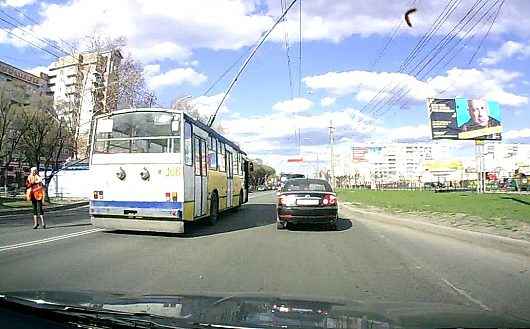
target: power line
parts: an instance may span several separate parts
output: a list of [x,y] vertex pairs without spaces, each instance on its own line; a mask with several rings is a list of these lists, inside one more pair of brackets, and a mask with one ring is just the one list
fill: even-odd
[[[454,5],[457,1],[459,5],[461,1],[453,0],[447,4],[440,14],[433,23],[428,30],[422,37],[415,47],[400,66],[398,72],[401,73],[405,69],[409,62],[413,60],[417,56],[417,52],[423,48],[425,43],[428,39],[430,35],[435,33],[440,28],[450,15],[456,8]],[[393,85],[391,81],[378,91],[372,98],[360,111],[361,114],[367,110],[382,93],[386,91],[389,86]]]
[[[17,38],[31,45],[37,49],[39,49],[51,55],[56,58],[57,58],[61,57],[57,55],[44,48],[39,46],[32,42],[25,39],[20,36],[16,35],[16,34],[9,30],[5,29],[4,31],[11,35],[12,36]],[[11,24],[10,22],[0,17],[0,20],[5,22],[9,24]]]
[[[501,0],[497,0],[476,22],[471,29],[466,32],[457,43],[452,46],[440,60],[439,63],[450,54],[453,49],[464,39],[467,41],[462,45],[458,51],[454,52],[454,55],[447,61],[443,64],[442,68],[445,68],[477,35],[478,31],[475,31],[471,37],[466,39],[467,36],[481,21],[483,26],[494,17],[487,31],[472,55],[466,66],[467,68],[471,64],[479,51],[484,41],[489,34],[497,18],[501,8],[505,0],[502,0],[496,11],[490,14],[487,20],[483,20]],[[403,87],[393,96],[400,95],[398,99],[393,103],[396,104],[407,95],[408,95],[413,88],[409,88],[405,93],[400,94],[404,87]],[[391,110],[388,109],[379,113],[371,120],[374,121],[381,117]],[[412,100],[414,96],[409,96],[407,100],[399,109],[403,109]],[[428,71],[423,74],[420,80],[424,79],[437,65],[435,65]],[[444,92],[456,82],[456,78],[452,84],[440,93]],[[469,19],[471,20],[475,15]],[[464,73],[462,72],[460,76]]]
[[[299,62],[298,69],[298,98],[297,102],[298,108],[298,112],[297,112],[299,115],[301,108],[301,95],[302,73],[302,20],[302,0],[300,0],[299,3],[299,54],[298,58]],[[301,129],[299,126],[298,133],[298,147],[300,153],[301,137]]]
[[[295,99],[294,98],[292,79],[292,72],[291,67],[290,52],[289,39],[287,21],[285,17],[284,17],[283,21],[284,25],[284,35],[286,51],[288,73],[290,92],[291,99]],[[285,9],[283,0],[280,0],[281,7],[282,13]]]
[[45,40],[33,34],[25,27],[23,27],[23,23],[22,23],[18,20],[10,15],[0,8],[0,12],[14,21],[20,25],[16,25],[12,23],[9,23],[10,25],[23,31],[24,33],[29,35],[49,46],[67,55],[68,55],[68,52]]
[[288,12],[298,0],[293,0],[289,6],[275,23],[260,39],[258,43],[236,75],[232,81],[219,104],[214,113],[211,117],[208,123],[208,127],[212,125],[215,119],[218,112],[226,98],[228,94],[231,90],[237,81],[237,80],[257,51],[277,25],[278,25]]
[[[219,77],[203,94],[203,96],[206,96],[226,75],[227,74],[234,68],[236,64],[240,62],[244,57],[250,53],[250,49],[253,49],[251,48],[250,47],[248,51],[241,54],[239,58],[230,65]],[[254,43],[253,46],[254,46],[258,43]]]
[[[400,29],[402,25],[402,19],[400,18],[398,24],[392,33],[391,33],[387,36],[386,41],[383,42],[378,52],[378,54],[370,66],[369,71],[372,71],[376,65],[380,60],[392,41],[394,40],[395,36]],[[408,5],[407,3],[407,8],[411,7],[415,4],[416,0],[412,0]]]
[[[35,24],[42,27],[42,24],[37,22],[37,21],[32,18],[24,13],[24,12],[11,5],[6,1],[5,0],[1,0],[4,4],[21,15],[23,16],[30,21]],[[76,51],[76,47],[64,40],[60,38],[58,39],[70,47],[71,51],[75,52]]]
[[[479,12],[484,7],[485,3],[464,23],[465,20],[482,0],[477,0],[473,6],[455,26],[449,33],[445,35],[443,39],[418,62],[415,67],[408,71],[409,75],[413,73],[415,69],[419,67],[423,63],[427,61],[419,71],[412,75],[415,79],[440,53],[465,27]],[[389,91],[385,97],[379,99],[379,101],[372,106],[372,110],[373,114],[377,114],[383,107],[387,105],[399,96],[402,91],[406,88],[406,83],[398,83]],[[446,57],[449,52],[446,52],[442,59]],[[470,31],[481,21],[479,20]],[[455,30],[460,26],[459,30],[455,32]],[[401,87],[397,92],[394,91]],[[461,42],[461,38],[457,43]],[[435,63],[435,68],[436,66],[438,63]],[[434,56],[431,55],[435,52]]]
[[[501,4],[500,4],[490,25],[486,33],[479,44],[479,45],[470,59],[466,66],[466,68],[470,68],[469,67],[474,60],[476,55],[477,55],[481,48],[483,44],[483,43],[488,36],[496,20],[505,1],[506,0],[502,0]],[[441,92],[440,92],[436,95],[438,96],[444,93],[450,88],[454,85],[454,83],[463,75],[462,71],[457,78],[453,80],[453,82],[446,88]]]

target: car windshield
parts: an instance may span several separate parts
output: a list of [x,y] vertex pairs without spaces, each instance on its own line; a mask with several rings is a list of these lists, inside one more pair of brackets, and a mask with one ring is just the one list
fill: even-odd
[[[419,327],[483,327],[473,322],[500,315],[530,322],[530,0],[0,0],[0,329],[3,324],[2,296],[17,292],[34,293],[30,299],[45,308],[46,296],[97,310],[129,310],[140,317],[148,311],[188,318],[207,305],[215,327],[324,327],[331,328],[370,327],[364,319],[365,312],[383,313],[374,327],[389,328],[388,319]],[[357,310],[346,309],[350,302],[357,303]],[[200,316],[194,326],[207,326]],[[416,323],[414,316],[433,323]],[[150,326],[146,318],[136,326]],[[206,297],[199,302],[188,296]],[[244,303],[233,296],[250,298]]]

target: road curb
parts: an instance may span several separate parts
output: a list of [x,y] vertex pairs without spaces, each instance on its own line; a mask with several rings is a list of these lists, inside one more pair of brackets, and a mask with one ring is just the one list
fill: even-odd
[[[82,201],[64,205],[60,205],[49,207],[44,206],[45,214],[46,212],[55,211],[66,210],[75,208],[88,205],[90,203],[87,201]],[[0,217],[8,216],[12,215],[27,214],[32,212],[32,208],[23,208],[25,209],[20,209],[8,211],[4,210],[0,210]]]
[[361,221],[374,219],[383,223],[408,228],[455,239],[489,248],[499,249],[506,252],[521,254],[525,256],[530,256],[530,242],[522,240],[486,233],[445,226],[409,219],[399,217],[365,210],[357,209],[343,203],[340,205],[352,212],[360,213],[364,215],[371,215],[371,218],[354,218]]

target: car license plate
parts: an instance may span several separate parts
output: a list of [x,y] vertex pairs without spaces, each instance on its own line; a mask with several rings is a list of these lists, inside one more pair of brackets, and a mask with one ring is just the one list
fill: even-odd
[[296,203],[298,204],[296,205],[317,205],[319,204],[319,200],[317,199],[298,199]]

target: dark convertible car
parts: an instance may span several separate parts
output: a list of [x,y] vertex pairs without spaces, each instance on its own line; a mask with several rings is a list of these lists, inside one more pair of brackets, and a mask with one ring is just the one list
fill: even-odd
[[288,225],[305,223],[329,225],[333,230],[337,230],[338,214],[338,202],[336,194],[328,182],[324,180],[303,178],[304,179],[294,179],[286,181],[282,189],[278,192],[277,215],[277,229],[284,229]]

